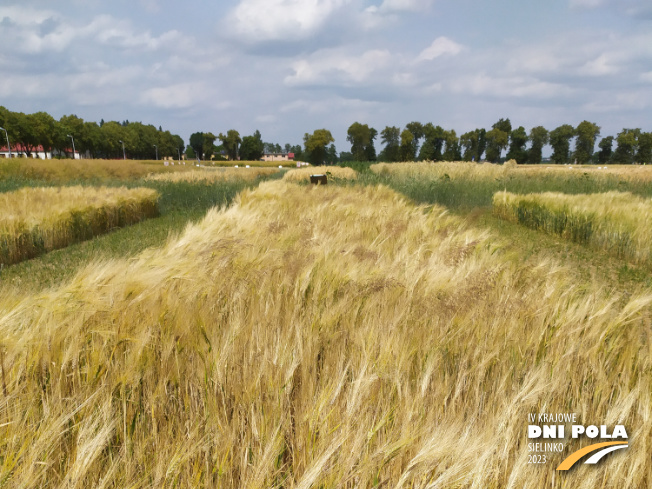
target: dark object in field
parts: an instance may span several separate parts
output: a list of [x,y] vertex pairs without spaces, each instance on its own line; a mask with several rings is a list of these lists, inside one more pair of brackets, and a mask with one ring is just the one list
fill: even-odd
[[311,184],[318,185],[326,185],[327,183],[327,175],[325,174],[318,174],[316,175],[310,175],[310,180]]

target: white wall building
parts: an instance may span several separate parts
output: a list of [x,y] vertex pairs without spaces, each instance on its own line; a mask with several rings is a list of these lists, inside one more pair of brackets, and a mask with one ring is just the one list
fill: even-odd
[[[31,158],[36,159],[52,159],[53,156],[57,157],[60,153],[56,150],[51,151],[47,151],[40,145],[31,151]],[[19,144],[11,145],[11,157],[17,157],[24,158],[28,157],[26,149]],[[10,154],[7,146],[0,147],[0,158],[8,158]],[[72,149],[66,149],[60,154],[63,158],[72,153]],[[75,151],[74,159],[81,159],[81,155],[79,151]]]

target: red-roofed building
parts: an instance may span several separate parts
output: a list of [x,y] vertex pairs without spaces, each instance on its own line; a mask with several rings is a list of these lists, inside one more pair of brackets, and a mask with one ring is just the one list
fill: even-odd
[[[53,153],[55,157],[59,154],[57,150],[47,151],[41,144],[31,151],[31,157],[35,159],[52,159]],[[11,145],[11,157],[29,157],[25,148],[19,144]],[[0,148],[0,158],[9,158],[9,151],[6,145]],[[64,149],[62,156],[64,156],[72,154],[72,149]],[[80,159],[81,156],[78,150],[75,153],[75,159]]]
[[293,161],[295,154],[293,153],[265,153],[261,159],[263,161]]

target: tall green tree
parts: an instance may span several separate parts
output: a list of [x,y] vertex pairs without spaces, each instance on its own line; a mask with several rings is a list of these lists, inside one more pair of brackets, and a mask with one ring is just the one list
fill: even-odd
[[203,147],[204,159],[208,160],[212,159],[215,152],[215,146],[214,144],[217,137],[210,131],[203,134]]
[[551,158],[554,163],[561,164],[565,164],[570,162],[570,142],[575,136],[575,130],[570,124],[564,124],[549,132],[549,142],[553,149],[553,152]]
[[549,132],[542,126],[537,126],[532,128],[529,135],[529,139],[531,144],[528,153],[528,163],[533,164],[539,164],[542,160],[542,152],[543,148],[549,141]]
[[492,130],[486,133],[486,139],[487,143],[486,154],[487,160],[495,163],[500,161],[502,151],[506,149],[509,143],[509,138],[512,128],[509,118],[505,119],[501,118],[492,126]]
[[460,136],[460,145],[463,149],[462,158],[465,161],[480,161],[486,147],[486,129],[475,129]]
[[52,149],[55,133],[56,121],[50,114],[43,112],[39,112],[32,114],[31,119],[34,125],[33,129],[35,137],[36,146],[41,145],[45,151],[49,151]]
[[635,157],[636,162],[640,164],[648,164],[652,163],[652,132],[641,132],[638,138],[638,150]]
[[507,159],[514,159],[519,164],[523,164],[527,162],[528,158],[528,153],[526,149],[526,145],[529,139],[526,131],[523,126],[519,126],[519,127],[511,131],[510,136],[509,150],[506,156]]
[[444,145],[446,141],[446,131],[439,125],[435,126],[431,123],[427,123],[423,126],[424,142],[420,149],[418,157],[419,161],[439,161],[443,160]]
[[294,161],[301,161],[304,159],[303,150],[301,145],[294,145],[290,146],[290,150],[287,152],[295,154],[294,155]]
[[598,164],[605,164],[610,163],[612,158],[613,152],[613,146],[614,136],[607,136],[601,140],[598,146],[600,150],[598,154]]
[[100,128],[102,136],[101,148],[101,152],[109,158],[123,158],[122,144],[118,141],[122,140],[125,144],[125,154],[130,155],[130,141],[127,137],[125,129],[121,124],[115,121],[108,121]]
[[304,136],[304,143],[307,159],[311,164],[320,165],[327,161],[327,146],[335,141],[330,131],[326,129],[317,129],[312,134],[306,133]]
[[[35,122],[33,116],[22,112],[12,113],[10,131],[10,140],[16,149],[20,145],[29,158],[38,146],[38,134]],[[4,133],[2,135],[4,138]]]
[[486,157],[488,161],[495,163],[500,161],[502,151],[508,146],[509,140],[509,133],[496,128],[494,128],[486,133],[487,146],[486,153]]
[[366,145],[364,150],[366,158],[366,161],[376,161],[377,159],[376,151],[374,141],[378,135],[378,131],[374,128],[369,128],[369,143]]
[[355,122],[348,128],[347,135],[347,141],[351,143],[351,152],[355,161],[370,161],[370,157],[375,158],[375,150],[373,146],[373,139],[377,136],[377,131],[366,124]]
[[79,148],[83,154],[84,153],[88,152],[91,156],[95,158],[100,156],[101,140],[101,133],[100,126],[95,122],[90,122],[88,121],[83,123],[82,136],[79,141]]
[[457,161],[461,160],[461,154],[460,149],[459,140],[456,134],[455,130],[451,130],[445,132],[445,148],[443,156],[443,159],[447,161]]
[[381,142],[385,145],[380,156],[382,160],[390,162],[395,162],[399,160],[400,156],[400,135],[401,133],[399,128],[394,126],[386,126],[381,132]]
[[596,124],[585,120],[579,124],[575,130],[576,137],[574,158],[578,164],[586,164],[591,161],[594,151],[596,141],[600,134],[600,127]]
[[326,152],[326,160],[329,164],[333,165],[338,163],[339,161],[338,153],[334,144],[330,144],[327,149]]
[[195,157],[200,160],[204,159],[204,155],[203,151],[204,145],[204,132],[196,132],[191,135],[189,141],[189,145],[193,150]]
[[472,161],[477,153],[478,143],[478,136],[476,130],[464,133],[460,137],[460,145],[462,149],[462,159],[465,161]]
[[482,160],[482,156],[485,152],[487,147],[487,140],[486,135],[487,131],[483,128],[475,130],[478,132],[478,152],[474,161],[478,162]]
[[401,133],[400,137],[401,141],[400,148],[400,161],[408,162],[409,161],[414,161],[415,157],[414,148],[414,135],[408,129],[404,129]]
[[257,129],[252,136],[246,136],[242,138],[242,143],[240,147],[240,155],[242,159],[250,161],[258,160],[262,158],[264,153],[264,144],[260,133]]
[[242,140],[237,130],[232,129],[228,130],[226,135],[220,133],[218,137],[222,143],[224,147],[227,152],[229,159],[233,161],[238,159],[238,151]]
[[502,131],[508,134],[508,135],[511,133],[512,129],[512,125],[510,119],[508,118],[505,119],[501,118],[494,125],[493,123],[492,129],[497,129]]
[[424,127],[420,122],[414,121],[406,124],[406,129],[411,133],[413,137],[412,141],[413,149],[412,153],[416,156],[419,151],[419,142],[425,136]]
[[617,146],[613,156],[613,162],[621,164],[630,164],[634,163],[634,158],[638,149],[638,138],[641,132],[640,128],[632,129],[625,128],[616,136]]
[[[76,115],[72,114],[62,116],[59,120],[58,129],[55,133],[53,139],[53,145],[58,149],[63,149],[72,151],[72,142],[68,135],[72,135],[76,146],[78,141],[83,145],[82,141],[84,129],[84,120]],[[78,150],[81,148],[74,148]]]

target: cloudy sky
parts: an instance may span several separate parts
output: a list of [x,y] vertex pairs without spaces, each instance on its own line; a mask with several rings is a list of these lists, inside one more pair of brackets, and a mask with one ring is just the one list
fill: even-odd
[[338,151],[350,150],[345,132],[355,120],[381,130],[388,125],[403,126],[410,121],[431,122],[462,133],[480,126],[488,128],[501,117],[509,117],[514,125],[556,127],[564,122],[576,125],[585,119],[601,125],[603,137],[630,126],[652,131],[652,2],[648,0],[362,0],[228,0],[213,2],[194,0],[0,0],[0,105],[22,112],[46,111],[56,117],[73,113],[87,120],[127,120],[161,125],[186,139],[195,131],[223,132],[233,127],[246,136],[258,128],[267,142],[299,144],[305,132],[327,127],[334,134]]

